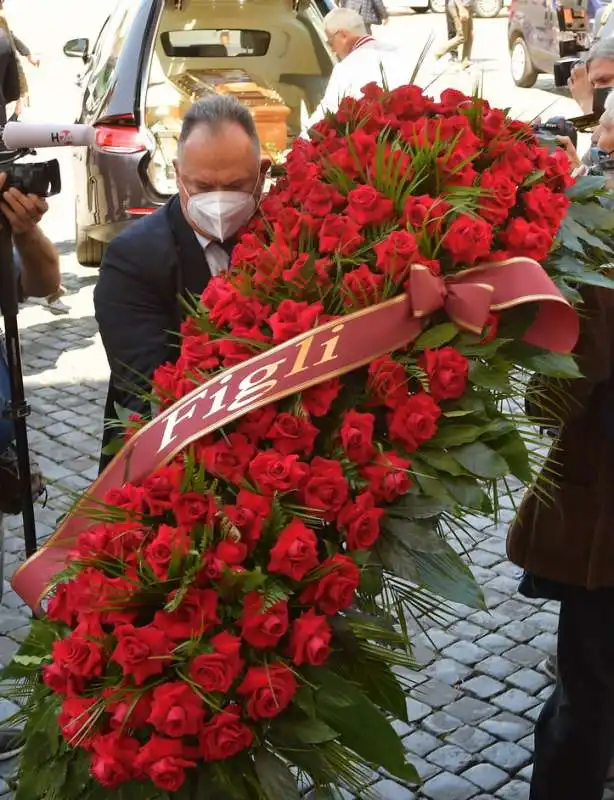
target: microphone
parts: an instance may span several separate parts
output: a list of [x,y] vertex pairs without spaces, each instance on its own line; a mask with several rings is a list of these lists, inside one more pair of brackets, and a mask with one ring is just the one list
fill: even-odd
[[11,151],[25,149],[66,146],[87,146],[95,143],[95,130],[92,126],[84,124],[7,122],[0,132],[0,138],[3,149]]

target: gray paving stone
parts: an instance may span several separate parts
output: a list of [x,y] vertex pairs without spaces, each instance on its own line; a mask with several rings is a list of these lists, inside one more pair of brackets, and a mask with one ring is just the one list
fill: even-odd
[[425,674],[435,679],[453,686],[463,681],[470,675],[471,671],[467,666],[451,659],[447,658],[443,658],[435,661],[425,669]]
[[442,651],[443,649],[457,641],[458,637],[448,631],[434,628],[431,628],[424,633],[419,635],[416,639],[427,646],[429,646],[437,651]]
[[529,784],[523,781],[516,780],[503,787],[496,793],[496,797],[502,800],[528,800],[529,796]]
[[518,665],[501,656],[491,656],[476,665],[476,669],[480,672],[497,679],[505,679],[518,669]]
[[499,655],[514,646],[514,641],[497,633],[490,633],[476,641],[477,645],[492,654]]
[[442,711],[439,711],[423,720],[422,725],[429,732],[436,736],[440,736],[444,734],[449,733],[462,726],[462,721]]
[[431,707],[410,697],[406,702],[407,716],[410,723],[414,723],[417,722],[430,714],[432,710]]
[[470,560],[472,565],[474,564],[486,568],[498,563],[501,559],[499,554],[491,552],[480,547],[478,547],[470,552]]
[[499,742],[492,745],[482,753],[483,758],[487,761],[510,773],[514,773],[531,761],[531,753],[513,742]]
[[511,689],[495,698],[494,697],[492,702],[499,707],[516,714],[521,714],[530,708],[538,704],[538,700],[520,689]]
[[450,745],[445,745],[433,751],[427,758],[440,767],[446,772],[451,772],[457,774],[466,769],[474,760],[474,756],[458,746]]
[[511,742],[515,742],[528,735],[532,728],[532,724],[523,718],[508,712],[502,712],[502,713],[483,722],[480,726],[489,733],[500,739]]
[[377,783],[370,787],[370,791],[376,796],[378,800],[413,800],[416,796],[412,791],[390,779],[386,779]]
[[506,652],[504,657],[511,661],[524,667],[532,667],[539,663],[544,658],[543,653],[536,649],[527,645],[517,645],[517,646]]
[[473,797],[477,794],[477,787],[462,777],[454,775],[450,773],[442,773],[426,783],[422,790],[424,796],[433,800],[467,800]]
[[533,669],[528,668],[517,671],[508,677],[508,682],[518,687],[531,694],[535,694],[550,683],[550,679],[543,673]]
[[[422,782],[424,782],[437,774],[441,771],[440,767],[431,762],[416,756],[412,756],[409,760],[413,766],[414,766],[418,773]],[[387,775],[385,777],[393,777]]]
[[410,755],[410,759],[413,754],[424,757],[441,745],[441,740],[426,731],[418,730],[403,738],[403,744],[405,749]]
[[531,625],[540,631],[555,633],[558,631],[558,613],[553,613],[543,610],[536,613],[531,616]]
[[497,708],[478,699],[466,696],[445,708],[448,713],[468,724],[474,725],[496,714]]
[[497,789],[510,779],[507,773],[491,764],[482,763],[474,766],[462,773],[463,777],[483,790],[491,792]]
[[543,706],[543,702],[539,701],[537,705],[531,708],[524,712],[524,716],[534,723],[536,723],[541,713]]
[[455,635],[466,640],[473,640],[484,634],[483,628],[476,624],[463,620],[459,620],[450,626],[449,631]]
[[547,632],[542,632],[531,640],[529,645],[543,652],[548,655],[555,655],[557,647],[557,637],[555,634]]
[[487,747],[496,741],[494,737],[485,731],[477,727],[463,726],[446,736],[446,741],[462,748],[473,754],[479,754]]
[[489,652],[473,643],[464,641],[458,641],[448,647],[443,651],[443,655],[447,658],[463,664],[471,666],[487,657]]
[[505,684],[490,677],[485,675],[479,675],[463,683],[463,691],[468,692],[481,699],[488,699],[505,690]]
[[530,782],[532,776],[533,768],[533,764],[531,763],[518,772],[516,777],[523,780]]
[[435,709],[439,709],[454,702],[461,694],[459,691],[448,684],[441,681],[430,679],[420,685],[413,690],[412,694],[415,699],[426,704]]
[[[525,643],[534,637],[539,633],[539,629],[535,627],[526,619],[520,620],[516,619],[501,627],[499,633],[508,637],[518,643]],[[529,615],[526,616],[530,619]]]

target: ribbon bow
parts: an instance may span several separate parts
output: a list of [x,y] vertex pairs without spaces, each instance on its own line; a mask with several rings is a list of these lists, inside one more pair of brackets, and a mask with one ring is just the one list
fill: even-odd
[[573,351],[579,332],[579,321],[577,315],[538,262],[527,258],[513,258],[505,261],[488,263],[445,277],[433,274],[429,268],[421,264],[411,264],[407,288],[411,317],[422,319],[443,308],[450,319],[460,328],[479,335],[483,330],[491,313],[531,303],[537,304],[537,315],[523,337],[524,342],[555,352],[566,353]]

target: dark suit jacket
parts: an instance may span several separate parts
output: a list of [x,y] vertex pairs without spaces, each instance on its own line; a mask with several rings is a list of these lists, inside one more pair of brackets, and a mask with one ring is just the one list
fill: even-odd
[[[182,310],[178,295],[201,294],[211,276],[202,247],[183,215],[176,195],[163,208],[131,225],[112,241],[105,253],[94,295],[95,313],[111,370],[111,375],[105,410],[105,419],[117,419],[115,404],[146,415],[150,413],[149,405],[140,398],[134,389],[149,391],[149,381],[158,366],[168,361],[175,361],[179,354],[177,333],[181,325]],[[117,435],[118,429],[105,427],[103,447]],[[109,457],[101,456],[101,469],[109,462]]]

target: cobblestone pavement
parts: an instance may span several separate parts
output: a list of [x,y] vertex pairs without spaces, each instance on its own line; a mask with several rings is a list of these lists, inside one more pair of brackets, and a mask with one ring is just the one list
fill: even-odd
[[[401,786],[385,776],[374,775],[376,794],[382,800],[409,800],[414,797],[435,800],[487,800],[525,800],[531,771],[532,728],[550,688],[538,665],[555,649],[557,603],[521,599],[516,593],[520,571],[505,559],[505,528],[513,514],[511,501],[504,497],[501,524],[489,527],[488,520],[475,520],[476,532],[460,535],[458,543],[468,551],[476,578],[485,591],[488,610],[476,612],[458,606],[446,623],[416,636],[416,654],[423,666],[408,699],[409,724],[399,727],[408,751],[424,782],[420,788]],[[76,266],[69,243],[62,243],[64,282],[69,291],[66,301],[72,311],[67,317],[54,316],[42,305],[30,301],[20,315],[28,394],[33,408],[30,430],[31,449],[51,483],[48,506],[37,511],[39,537],[48,536],[63,505],[63,495],[84,488],[95,478],[107,368],[93,318],[92,292],[97,273]],[[28,630],[28,612],[6,582],[0,610],[0,662],[6,663]],[[20,517],[9,520],[5,544],[5,581],[24,556]],[[0,720],[11,712],[11,703],[0,699]],[[0,775],[8,777],[15,764],[0,764]],[[0,796],[11,797],[6,783],[0,776]],[[614,790],[605,796],[614,800]]]

